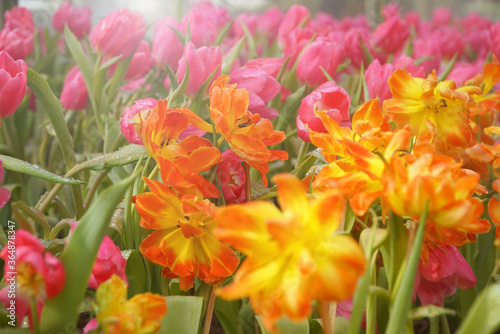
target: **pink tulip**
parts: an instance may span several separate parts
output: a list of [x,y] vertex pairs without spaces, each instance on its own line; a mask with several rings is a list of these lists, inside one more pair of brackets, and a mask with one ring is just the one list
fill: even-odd
[[240,158],[230,149],[222,153],[222,157],[223,161],[218,164],[217,169],[217,175],[220,180],[223,195],[226,204],[242,203],[245,202],[246,196],[245,190],[246,176]]
[[459,87],[464,85],[466,81],[472,79],[478,74],[482,73],[483,69],[484,61],[480,59],[480,60],[472,63],[467,61],[460,61],[455,63],[451,72],[448,74],[447,79],[455,82]]
[[121,120],[120,125],[122,133],[129,143],[143,145],[143,141],[139,134],[141,133],[142,126],[142,122],[148,115],[151,111],[155,109],[158,101],[152,98],[147,98],[135,101],[133,106],[128,107],[125,111],[121,116]]
[[[14,239],[8,239],[15,242],[15,255],[16,259],[14,265],[5,265],[4,272],[4,278],[7,285],[0,292],[0,302],[4,304],[7,309],[14,299],[16,307],[15,315],[17,319],[23,319],[26,314],[30,315],[30,302],[31,300],[35,300],[37,307],[37,316],[41,315],[42,308],[47,298],[51,299],[57,296],[61,292],[64,287],[66,278],[64,268],[59,259],[55,257],[50,253],[45,251],[44,247],[37,237],[23,229],[19,229],[13,234]],[[11,259],[12,249],[6,246],[0,253],[0,257],[8,264]],[[10,280],[14,282],[15,297],[8,292],[11,287]],[[33,322],[30,316],[30,327],[32,327]],[[20,326],[23,322],[18,320],[17,325]]]
[[33,32],[26,29],[18,28],[11,29],[5,28],[0,31],[0,49],[9,53],[15,60],[28,58],[27,57],[34,51]]
[[276,79],[284,63],[284,61],[282,58],[270,57],[268,58],[258,58],[252,59],[245,63],[244,67],[248,69],[261,69],[265,71],[270,75]]
[[[142,40],[139,45],[131,60],[128,68],[124,78],[126,80],[135,80],[141,78],[145,75],[151,70],[154,65],[154,60],[150,53],[149,45],[146,41]],[[110,66],[109,71],[110,76],[113,75],[118,65],[118,62]]]
[[451,59],[457,53],[459,57],[462,54],[465,46],[463,39],[463,34],[453,27],[440,27],[439,30],[434,31],[429,37],[428,40],[432,41],[438,47],[441,57],[447,59]]
[[126,58],[134,51],[144,36],[146,31],[141,14],[133,12],[128,9],[121,9],[113,11],[109,14],[94,27],[90,36],[90,41],[91,45],[97,53],[105,57],[110,58],[121,55]]
[[[309,26],[310,16],[310,12],[306,7],[298,5],[292,5],[286,13],[280,24],[278,31],[277,39],[280,46],[284,47],[287,41],[288,35],[293,31],[299,28],[306,28]],[[304,23],[303,27],[299,26]]]
[[0,53],[0,117],[7,117],[12,115],[20,105],[24,97],[27,85],[27,66],[24,60],[20,59],[16,61],[11,57],[7,51],[3,50]]
[[491,51],[499,60],[500,58],[500,22],[497,22],[491,26],[489,31],[490,33],[491,47]]
[[128,286],[128,282],[125,269],[127,261],[122,255],[119,247],[115,245],[111,238],[106,235],[103,240],[99,249],[96,260],[92,269],[88,285],[91,288],[96,289],[102,283],[108,280],[114,274],[120,277]]
[[424,57],[429,57],[431,58],[420,63],[425,68],[425,72],[428,74],[434,70],[438,71],[439,70],[442,57],[440,49],[438,45],[433,41],[428,38],[421,38],[413,40],[413,58],[417,60]]
[[271,7],[273,8],[268,9],[265,13],[261,14],[259,19],[257,23],[257,32],[262,35],[268,38],[268,44],[271,45],[276,39],[277,34],[282,21],[285,15],[281,10],[276,7]]
[[365,56],[365,52],[363,49],[363,45],[369,49],[369,39],[368,35],[364,30],[357,28],[351,28],[344,34],[343,49],[345,58],[350,60],[351,65],[356,68],[359,69],[363,61],[366,65]]
[[4,16],[5,20],[4,29],[12,30],[17,29],[21,29],[29,31],[34,34],[35,30],[35,26],[31,12],[27,8],[15,6],[10,10],[5,12]]
[[207,78],[216,70],[214,78],[216,78],[220,75],[222,60],[222,55],[219,47],[202,47],[198,49],[195,49],[193,43],[188,42],[185,47],[184,52],[184,56],[179,60],[177,73],[178,83],[182,82],[186,71],[186,62],[189,67],[189,79],[185,94],[190,97],[194,97],[200,89]]
[[189,24],[189,27],[191,39],[189,40],[197,47],[208,46],[212,46],[220,30],[228,23],[232,20],[226,8],[222,7],[217,7],[210,2],[206,1],[196,2],[191,8],[186,15],[181,19],[181,24],[185,33]]
[[437,28],[448,26],[450,23],[452,18],[452,14],[449,8],[443,7],[438,7],[440,8],[436,8],[433,12],[433,16],[432,21],[434,27]]
[[312,88],[317,87],[328,80],[323,70],[328,73],[332,77],[334,77],[338,66],[344,60],[341,45],[324,38],[317,38],[316,40],[307,46],[303,51],[298,61],[296,74],[298,79],[301,84],[308,83]]
[[86,7],[80,8],[72,7],[69,2],[65,1],[59,8],[55,13],[52,19],[52,25],[55,30],[60,32],[64,32],[64,27],[66,23],[69,29],[78,39],[82,39],[84,36],[89,34],[91,26],[91,12],[90,8]]
[[342,29],[341,28],[341,24],[334,18],[330,15],[326,13],[322,12],[318,12],[314,18],[314,20],[311,20],[310,27],[319,37],[326,37],[333,33],[337,32],[341,33]]
[[230,31],[231,36],[239,40],[241,38],[245,35],[245,31],[243,25],[249,30],[252,36],[255,36],[257,29],[258,23],[260,19],[258,14],[250,13],[242,13],[235,18]]
[[272,119],[278,116],[278,111],[265,105],[273,99],[281,91],[281,85],[277,82],[275,78],[270,75],[263,69],[251,68],[251,69],[243,67],[230,73],[230,83],[236,83],[239,89],[240,88],[246,89],[249,93],[249,104],[248,109],[253,113],[258,113],[265,118]]
[[320,118],[315,115],[315,112],[324,111],[342,126],[350,126],[350,122],[349,109],[351,100],[345,89],[331,81],[323,84],[311,93],[302,99],[301,104],[298,111],[297,122],[298,135],[302,140],[310,142],[309,133],[309,129],[319,132],[327,132]]
[[414,288],[414,294],[418,295],[420,301],[423,306],[428,305],[444,306],[444,299],[455,294],[457,288],[468,289],[475,287],[477,281],[472,270],[467,262],[460,253],[457,247],[445,244],[441,244],[432,249],[427,244],[429,254],[428,259],[428,264],[426,265],[420,260]]
[[393,65],[389,63],[382,65],[376,58],[365,71],[365,78],[367,85],[369,95],[371,99],[378,98],[381,104],[384,100],[392,98],[392,94],[388,84],[388,80],[392,73],[398,69],[405,69],[415,77],[424,77],[425,71],[422,66],[416,66],[413,59],[404,55],[401,55],[395,58]]
[[74,66],[67,74],[64,82],[60,100],[62,105],[64,109],[78,110],[82,110],[86,108],[87,102],[88,94],[84,79],[82,74],[78,66]]
[[400,15],[399,14],[400,9],[398,4],[394,3],[389,3],[382,8],[382,15],[384,18],[384,20],[388,20],[393,17],[396,16]]
[[410,33],[409,26],[407,22],[406,22],[397,15],[390,18],[378,26],[374,32],[372,36],[372,42],[373,46],[376,50],[387,54],[394,53],[402,49],[408,38]]
[[154,59],[156,64],[160,69],[165,70],[167,65],[175,72],[178,66],[178,62],[182,56],[184,48],[183,44],[173,29],[182,30],[180,24],[172,17],[169,17],[157,22],[154,27],[154,33],[151,53]]
[[290,57],[287,67],[291,69],[295,63],[300,53],[311,41],[314,36],[314,32],[310,29],[303,29],[297,28],[289,33],[285,38],[285,45],[283,53],[285,59]]

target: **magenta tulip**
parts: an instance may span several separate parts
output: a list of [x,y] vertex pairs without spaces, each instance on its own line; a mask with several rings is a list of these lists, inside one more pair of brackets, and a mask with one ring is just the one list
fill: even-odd
[[27,66],[24,60],[20,59],[16,61],[11,57],[7,51],[3,50],[0,53],[0,117],[8,117],[14,113],[21,103],[24,97],[27,85]]

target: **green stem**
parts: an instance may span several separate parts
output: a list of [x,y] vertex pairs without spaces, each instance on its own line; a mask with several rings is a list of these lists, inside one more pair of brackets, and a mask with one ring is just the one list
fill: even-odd
[[208,334],[210,333],[211,325],[214,309],[216,296],[215,295],[215,288],[211,286],[211,290],[208,301],[207,308],[205,315],[205,317],[203,329],[203,334]]
[[263,201],[268,199],[277,197],[278,196],[278,192],[276,191],[271,191],[273,192],[269,192],[261,196],[256,200],[261,201]]
[[430,334],[439,334],[439,318],[437,317],[432,317],[429,319],[430,323]]
[[33,329],[35,334],[39,334],[40,332],[38,320],[37,308],[36,304],[36,300],[33,296],[30,301],[32,318],[33,325]]
[[307,153],[309,146],[309,142],[302,142],[302,143],[299,150],[295,166],[295,169],[297,169],[302,163]]
[[427,202],[423,213],[418,224],[417,231],[412,246],[408,261],[406,266],[400,269],[403,273],[401,283],[396,291],[396,293],[392,307],[386,332],[389,333],[403,333],[407,323],[408,323],[407,318],[411,307],[412,301],[413,288],[423,240],[425,229],[425,225],[427,217],[429,201]]
[[444,334],[451,334],[448,322],[448,320],[445,314],[441,314],[440,316],[441,324],[442,324],[441,326],[443,329]]
[[84,207],[85,212],[88,207],[89,207],[94,196],[103,179],[107,176],[108,173],[106,172],[99,174],[93,183],[85,199],[84,206]]

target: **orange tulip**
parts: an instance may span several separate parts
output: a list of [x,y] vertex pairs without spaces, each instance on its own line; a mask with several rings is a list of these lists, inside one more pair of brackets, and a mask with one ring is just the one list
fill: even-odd
[[172,278],[179,278],[181,290],[185,291],[191,288],[194,282],[194,277],[198,277],[207,283],[215,285],[221,283],[225,277],[230,276],[239,264],[239,259],[235,252],[215,238],[212,232],[216,226],[213,218],[216,208],[214,204],[207,200],[200,200],[194,195],[185,195],[179,198],[172,190],[162,183],[144,178],[152,192],[135,195],[136,208],[141,217],[141,227],[154,230],[141,244],[139,248],[142,254],[149,260],[164,267],[163,275]]
[[249,165],[257,169],[261,174],[263,182],[267,186],[268,184],[266,175],[269,170],[268,162],[275,160],[286,160],[288,157],[288,152],[280,150],[269,150],[267,146],[277,144],[285,139],[284,132],[273,130],[273,126],[270,120],[263,118],[258,114],[253,114],[248,111],[249,99],[249,93],[244,89],[238,89],[235,84],[225,85],[229,78],[228,76],[220,76],[212,85],[210,91],[210,112],[213,123],[214,122],[216,131],[222,135],[228,143],[233,152]]
[[343,217],[344,201],[339,192],[332,189],[321,194],[313,201],[309,201],[299,180],[290,175],[280,174],[273,179],[277,184],[279,194],[278,199],[281,211],[270,202],[258,201],[221,208],[216,214],[217,228],[214,233],[220,240],[227,242],[247,256],[236,273],[232,284],[221,288],[217,292],[220,297],[231,300],[248,297],[255,312],[261,315],[266,328],[273,330],[276,321],[286,314],[290,319],[300,321],[307,317],[312,309],[312,301],[339,301],[348,299],[354,292],[357,281],[364,271],[366,261],[358,244],[348,235],[335,234]]
[[143,122],[142,137],[144,144],[150,156],[154,157],[160,167],[163,182],[175,189],[182,194],[192,194],[199,197],[220,197],[220,191],[198,173],[207,171],[214,165],[222,161],[221,153],[218,148],[213,147],[210,141],[193,135],[179,141],[179,136],[189,125],[193,125],[204,131],[212,131],[211,126],[198,116],[188,109],[167,109],[165,100],[159,100],[155,111],[151,112]]

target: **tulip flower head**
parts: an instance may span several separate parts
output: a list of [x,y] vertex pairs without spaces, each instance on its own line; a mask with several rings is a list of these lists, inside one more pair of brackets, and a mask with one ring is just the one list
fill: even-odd
[[274,177],[279,192],[278,201],[282,211],[270,202],[258,201],[222,208],[216,213],[217,229],[215,233],[220,240],[228,243],[247,256],[236,273],[232,284],[220,288],[217,293],[221,298],[233,300],[248,297],[255,312],[261,315],[266,328],[274,330],[276,321],[284,315],[295,321],[301,321],[311,313],[313,299],[321,302],[345,300],[352,296],[358,279],[364,271],[366,261],[358,244],[349,237],[335,233],[339,226],[343,216],[344,200],[338,191],[333,190],[322,193],[310,203],[299,180],[290,175],[281,174]]
[[154,333],[159,331],[161,327],[161,321],[167,311],[167,307],[165,298],[157,294],[147,293],[138,294],[127,301],[127,286],[118,276],[113,275],[110,279],[103,283],[97,288],[96,295],[96,309],[97,317],[87,324],[83,333],[87,333],[98,328],[104,333],[125,333],[129,334],[138,333]]
[[6,50],[0,50],[0,118],[11,116],[14,113],[21,103],[24,97],[27,86],[27,66],[24,60],[20,59],[16,61],[12,58]]

